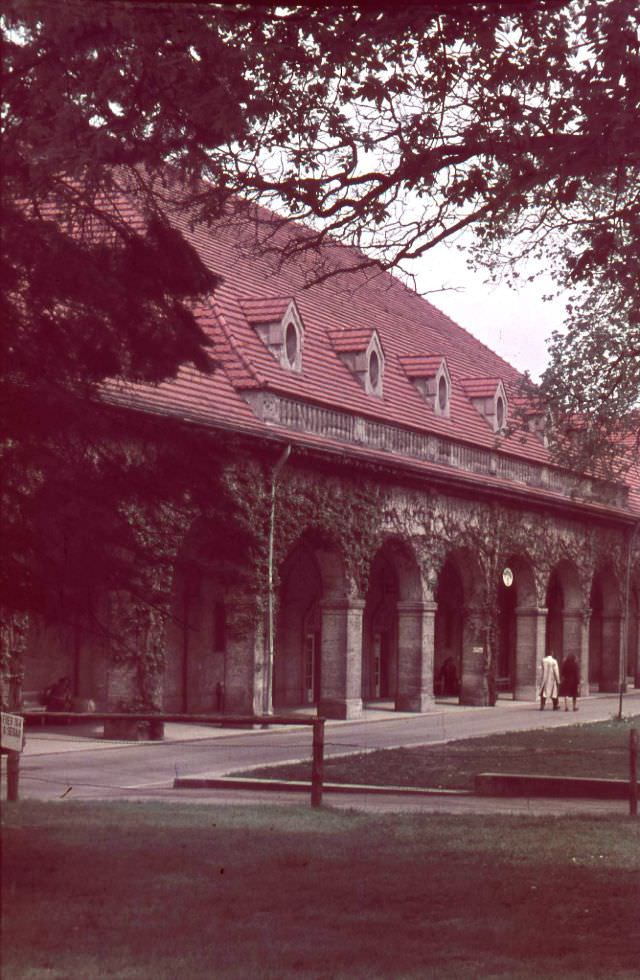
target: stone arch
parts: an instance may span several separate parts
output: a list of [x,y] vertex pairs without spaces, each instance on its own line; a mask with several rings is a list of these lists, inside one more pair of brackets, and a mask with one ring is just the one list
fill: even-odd
[[[330,564],[326,556],[321,562],[308,542],[298,541],[289,552],[281,568],[273,673],[273,702],[276,711],[287,706],[297,706],[303,704],[317,704],[320,696],[320,677],[321,603],[323,595],[323,587]],[[326,571],[323,582],[322,566]]]
[[487,681],[486,660],[487,652],[486,592],[484,571],[478,557],[470,548],[454,547],[446,552],[439,569],[434,597],[436,602],[434,630],[434,690],[442,696],[446,684],[448,693],[457,690],[460,703],[476,705],[488,704],[490,699]]
[[411,543],[396,536],[390,536],[383,543],[375,555],[371,564],[363,617],[362,670],[362,687],[364,700],[393,700],[396,710],[421,711],[432,701],[431,684],[433,648],[432,637],[433,603],[424,600],[427,590],[416,555]]
[[[91,520],[86,513],[79,514],[67,503],[61,503],[54,520],[47,521],[42,513],[37,519],[36,532],[42,540],[47,558],[55,572],[34,598],[37,606],[30,611],[25,627],[25,656],[22,689],[31,698],[38,696],[55,683],[63,679],[77,709],[83,707],[89,699],[102,709],[108,708],[109,692],[108,670],[111,638],[115,635],[119,645],[123,645],[123,637],[110,621],[108,586],[102,575],[102,564],[98,561],[87,563],[87,556],[95,555]],[[105,525],[100,523],[100,532],[104,531]]]
[[[574,656],[580,665],[580,673],[583,680],[588,674],[587,648],[585,642],[588,614],[585,615],[584,594],[579,571],[575,564],[567,558],[562,558],[549,569],[545,595],[546,621],[544,635],[544,653],[553,654],[560,666],[567,656]],[[586,682],[582,685],[586,690]]]
[[106,595],[88,595],[85,608],[75,610],[72,616],[65,618],[53,606],[40,613],[33,613],[29,618],[26,634],[26,647],[25,670],[22,687],[25,692],[41,693],[62,678],[66,679],[77,710],[82,710],[90,699],[99,709],[106,710],[108,698],[108,678],[107,673],[109,642],[108,604]]
[[580,660],[580,645],[581,625],[583,617],[583,595],[578,570],[568,559],[563,559],[551,568],[548,576],[545,599],[545,604],[547,611],[547,619],[545,631],[545,652],[553,654],[560,664],[566,655],[573,653]]
[[495,682],[497,695],[501,694],[512,699],[529,699],[535,695],[535,676],[542,615],[540,609],[534,564],[526,553],[508,552],[498,567],[498,578],[496,586]]
[[229,530],[200,517],[191,524],[175,560],[169,621],[166,633],[166,658],[163,682],[163,701],[165,710],[180,712],[224,712],[252,713],[254,706],[254,682],[256,647],[258,636],[255,600],[249,597],[242,577],[249,569],[242,567],[237,555],[245,553]]
[[291,546],[280,567],[274,655],[273,698],[275,710],[316,704],[318,712],[328,717],[356,717],[362,712],[360,652],[363,600],[356,596],[346,571],[344,557],[339,547],[325,533],[309,528]]
[[620,672],[622,611],[619,583],[615,570],[610,562],[598,567],[593,574],[589,599],[590,612],[589,635],[589,657],[588,676],[590,689],[606,692],[617,692],[621,681]]

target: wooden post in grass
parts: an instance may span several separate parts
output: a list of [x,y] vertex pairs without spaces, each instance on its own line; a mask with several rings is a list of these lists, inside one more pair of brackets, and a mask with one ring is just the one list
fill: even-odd
[[637,816],[638,810],[638,784],[637,771],[638,749],[638,731],[631,728],[629,745],[630,753],[630,816]]
[[20,756],[20,752],[9,751],[7,754],[7,800],[11,802],[16,802],[19,798],[19,782]]
[[19,797],[20,754],[24,745],[24,722],[22,716],[16,713],[0,712],[0,744],[3,754],[7,754],[7,800],[13,802],[17,801]]
[[312,767],[311,804],[314,807],[320,807],[322,803],[323,775],[324,729],[324,718],[316,718],[313,722],[313,744]]

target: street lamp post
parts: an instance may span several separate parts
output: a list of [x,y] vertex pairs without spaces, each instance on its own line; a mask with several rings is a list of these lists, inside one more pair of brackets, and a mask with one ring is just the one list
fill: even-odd
[[275,604],[274,589],[274,553],[277,479],[291,452],[291,446],[287,444],[276,463],[272,472],[271,489],[271,500],[268,551],[268,592],[267,599],[268,603],[267,626],[267,651],[264,687],[264,714],[269,715],[273,713],[273,675],[274,653],[274,608]]
[[640,522],[632,528],[628,543],[625,582],[624,605],[623,623],[620,653],[619,680],[619,703],[618,720],[622,720],[622,714],[623,696],[626,685],[626,677],[630,624],[629,620],[630,616],[631,565],[634,542],[640,529]]

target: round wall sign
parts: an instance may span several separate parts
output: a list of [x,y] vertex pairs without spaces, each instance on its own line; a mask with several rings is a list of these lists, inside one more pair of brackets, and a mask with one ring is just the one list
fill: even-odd
[[506,587],[510,587],[513,583],[514,578],[513,571],[509,567],[505,567],[503,571],[502,576],[503,582]]

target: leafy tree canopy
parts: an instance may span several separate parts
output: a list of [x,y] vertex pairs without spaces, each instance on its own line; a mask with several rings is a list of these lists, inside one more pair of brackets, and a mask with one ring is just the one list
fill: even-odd
[[[580,464],[603,445],[602,436],[621,435],[640,391],[640,133],[640,17],[635,0],[577,0],[570,2],[441,2],[380,6],[77,3],[48,0],[14,0],[5,4],[3,104],[3,322],[11,325],[3,341],[5,404],[11,405],[3,436],[15,464],[11,501],[18,528],[25,487],[35,488],[61,449],[59,424],[114,371],[129,379],[159,381],[188,361],[210,369],[206,341],[193,314],[193,305],[217,284],[163,214],[163,178],[168,162],[182,183],[182,203],[192,217],[214,220],[229,201],[262,201],[308,222],[320,243],[328,236],[359,247],[362,261],[401,267],[467,226],[476,232],[475,259],[497,274],[507,268],[517,275],[527,257],[542,258],[561,287],[575,294],[568,333],[555,339],[542,389],[556,419],[586,420],[589,436],[574,442]],[[121,182],[134,183],[141,206],[135,224],[113,206]],[[25,569],[13,567],[10,582],[26,577]]]

